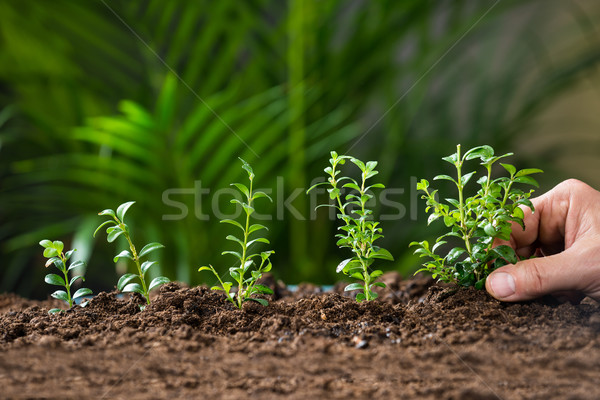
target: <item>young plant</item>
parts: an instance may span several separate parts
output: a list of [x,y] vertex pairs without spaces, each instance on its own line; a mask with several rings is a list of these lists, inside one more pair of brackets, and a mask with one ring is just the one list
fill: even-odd
[[249,187],[240,183],[232,183],[241,193],[246,200],[242,201],[232,198],[231,203],[240,205],[243,209],[245,217],[242,223],[228,218],[220,221],[234,226],[241,231],[239,236],[229,235],[225,238],[239,245],[241,251],[224,251],[221,255],[230,254],[237,258],[239,265],[230,268],[228,272],[237,285],[237,292],[232,291],[233,283],[223,281],[212,265],[200,267],[198,271],[210,270],[217,278],[221,286],[212,286],[212,290],[224,291],[228,300],[237,307],[241,309],[244,302],[251,300],[267,306],[269,301],[261,298],[250,297],[256,294],[270,294],[274,292],[268,287],[257,283],[263,273],[271,270],[272,266],[269,258],[273,251],[266,251],[259,253],[251,253],[250,248],[257,243],[270,243],[266,238],[260,237],[251,238],[251,234],[263,229],[268,230],[265,226],[258,224],[250,224],[251,216],[254,212],[254,200],[263,197],[273,201],[265,192],[253,190],[253,183],[255,176],[250,165],[240,158],[242,162],[242,168],[247,172],[249,179]]
[[[91,290],[87,288],[80,288],[71,296],[71,286],[79,279],[85,281],[84,277],[80,275],[74,276],[69,280],[69,271],[84,265],[84,261],[78,261],[72,262],[67,268],[67,262],[76,250],[76,248],[63,253],[64,246],[63,242],[59,241],[42,240],[39,243],[44,249],[43,255],[48,259],[45,265],[47,267],[53,265],[61,271],[63,276],[51,273],[45,276],[45,282],[52,285],[62,286],[66,290],[58,290],[50,295],[54,298],[59,299],[64,301],[68,304],[69,308],[73,307],[73,300],[83,296],[92,294]],[[49,311],[51,314],[63,311],[60,308],[54,308]]]
[[[131,201],[119,205],[116,212],[111,209],[107,209],[100,212],[99,215],[106,215],[113,218],[104,222],[96,229],[93,235],[95,237],[96,233],[106,225],[110,225],[106,230],[108,243],[113,243],[121,234],[127,241],[129,246],[129,250],[124,250],[114,257],[115,264],[121,258],[129,259],[133,261],[137,269],[137,274],[133,273],[126,273],[119,278],[117,285],[117,289],[122,292],[133,292],[141,294],[145,299],[147,304],[150,304],[150,299],[149,292],[153,289],[165,283],[169,283],[169,279],[163,276],[159,276],[155,278],[147,286],[145,275],[150,268],[158,264],[156,261],[145,261],[141,264],[141,259],[157,249],[164,248],[162,244],[156,242],[147,244],[138,253],[131,239],[129,228],[124,222],[124,218],[127,211],[135,202]],[[137,279],[139,282],[132,282]]]
[[[518,171],[512,164],[499,163],[509,175],[492,179],[492,166],[501,159],[513,155],[513,152],[495,157],[493,148],[486,145],[473,148],[461,155],[461,146],[457,144],[457,152],[442,159],[453,165],[456,170],[456,178],[446,175],[437,175],[433,180],[446,180],[452,182],[457,190],[458,198],[446,198],[444,203],[438,201],[437,190],[430,191],[428,180],[422,179],[417,185],[417,189],[426,193],[421,197],[427,201],[426,212],[431,212],[428,224],[440,218],[450,231],[437,238],[432,248],[427,241],[413,242],[409,246],[417,246],[415,254],[431,259],[419,271],[429,271],[442,282],[453,282],[465,286],[474,286],[479,289],[484,288],[486,278],[493,270],[509,263],[516,263],[518,258],[514,250],[509,246],[504,245],[494,246],[497,240],[509,241],[512,230],[512,223],[516,223],[524,229],[524,213],[521,205],[534,211],[534,207],[529,199],[534,189],[527,192],[515,187],[515,183],[538,187],[538,183],[530,175],[543,172],[539,169],[523,169]],[[465,161],[478,159],[484,172],[477,180],[478,188],[468,191],[467,184],[472,181],[476,171],[464,172]],[[446,239],[452,237],[459,239],[462,244],[453,248],[443,256],[436,254],[436,250],[447,243]]]
[[[343,232],[336,235],[338,247],[350,248],[354,256],[343,261],[337,266],[336,271],[361,281],[347,285],[344,291],[363,290],[355,297],[358,302],[375,299],[378,295],[373,290],[374,286],[385,287],[384,283],[374,281],[383,274],[381,270],[371,271],[370,267],[376,259],[394,260],[392,256],[386,249],[373,245],[375,241],[382,237],[382,230],[378,223],[372,219],[373,212],[367,206],[367,202],[374,197],[370,192],[373,188],[384,188],[384,184],[378,183],[368,185],[367,181],[378,173],[375,169],[377,162],[371,161],[365,163],[353,157],[338,154],[332,150],[331,155],[330,166],[323,170],[329,175],[327,182],[320,182],[308,189],[307,193],[318,186],[327,185],[330,199],[335,201],[335,204],[322,204],[316,207],[334,207],[337,211],[337,217],[343,221],[344,225],[337,228]],[[338,169],[348,159],[361,170],[361,178],[360,182],[346,176],[337,176],[342,172]],[[342,189],[349,190],[342,201]]]

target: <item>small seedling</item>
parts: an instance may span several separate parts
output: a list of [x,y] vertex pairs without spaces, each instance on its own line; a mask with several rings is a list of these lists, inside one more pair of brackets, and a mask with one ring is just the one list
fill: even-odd
[[[131,239],[129,228],[124,222],[124,218],[127,210],[136,202],[132,201],[121,204],[117,209],[116,212],[111,209],[107,209],[100,212],[99,215],[106,215],[113,218],[104,222],[99,226],[94,233],[94,238],[98,231],[106,225],[111,225],[106,229],[107,237],[107,241],[110,243],[114,242],[119,236],[123,235],[129,244],[129,250],[124,250],[114,257],[115,264],[121,258],[131,259],[134,263],[138,273],[126,273],[119,278],[117,285],[117,289],[122,292],[133,292],[141,294],[149,305],[150,303],[149,291],[171,281],[163,276],[159,276],[153,279],[148,286],[146,283],[145,274],[152,267],[157,265],[157,261],[146,261],[140,263],[141,259],[157,249],[164,248],[162,244],[156,242],[147,244],[138,253]],[[139,283],[133,282],[135,279],[139,279]]]
[[[382,275],[382,270],[371,271],[370,267],[376,258],[394,261],[392,255],[385,249],[374,245],[375,240],[382,238],[382,229],[372,217],[373,212],[367,206],[367,202],[375,197],[370,193],[373,188],[385,188],[384,184],[378,183],[367,185],[367,180],[379,173],[375,169],[378,162],[372,161],[365,163],[353,157],[338,154],[332,151],[331,153],[330,166],[323,170],[329,175],[327,182],[320,182],[308,189],[307,193],[318,186],[325,185],[330,186],[327,190],[331,200],[335,200],[335,204],[322,204],[316,207],[334,207],[337,211],[337,217],[346,224],[338,228],[342,233],[336,234],[338,247],[350,248],[354,256],[343,261],[337,266],[336,271],[361,281],[361,283],[351,283],[345,287],[345,291],[362,290],[356,297],[356,301],[372,300],[379,296],[373,290],[374,286],[385,287],[384,282],[375,282],[376,278]],[[344,164],[348,159],[361,170],[361,179],[360,183],[352,178],[345,176],[337,176],[342,172],[337,168]],[[342,189],[347,189],[351,192],[342,199]]]
[[224,282],[212,265],[200,267],[198,271],[210,270],[217,278],[221,286],[212,286],[212,290],[224,291],[229,301],[241,309],[244,302],[251,300],[267,306],[269,301],[261,298],[250,297],[256,294],[270,294],[274,292],[268,287],[257,283],[264,273],[270,271],[272,267],[269,257],[274,251],[266,251],[259,253],[251,253],[250,248],[257,243],[269,243],[268,239],[261,237],[250,238],[251,234],[260,230],[268,230],[265,226],[258,224],[250,224],[251,216],[254,212],[254,200],[263,197],[273,201],[265,192],[253,190],[253,183],[255,176],[250,165],[240,158],[242,162],[242,168],[247,172],[249,179],[249,187],[240,183],[233,183],[246,200],[231,199],[231,203],[240,205],[243,209],[245,216],[244,224],[231,219],[225,219],[220,221],[234,226],[241,231],[240,237],[229,235],[225,238],[236,243],[240,246],[240,251],[224,251],[222,255],[229,254],[235,256],[239,261],[239,265],[229,268],[230,277],[237,283],[237,293],[231,290],[233,286],[233,282]]
[[[78,261],[72,262],[67,268],[67,262],[76,250],[76,248],[63,253],[64,246],[63,242],[59,241],[42,240],[39,244],[44,248],[43,256],[48,259],[45,265],[47,267],[53,265],[61,271],[63,275],[62,277],[56,274],[50,273],[45,276],[45,282],[52,285],[62,286],[66,290],[58,290],[51,294],[52,297],[67,302],[69,308],[73,307],[74,300],[83,296],[92,294],[91,290],[87,288],[80,288],[71,296],[71,286],[79,279],[85,281],[84,277],[80,275],[73,276],[70,280],[68,276],[69,271],[84,265],[84,261]],[[53,314],[63,311],[59,308],[53,308],[48,312]]]
[[[484,288],[486,278],[493,270],[509,263],[516,263],[518,258],[515,252],[510,246],[504,245],[494,246],[496,240],[509,241],[512,230],[512,223],[516,223],[525,229],[523,209],[519,206],[527,207],[534,212],[534,207],[529,198],[534,191],[525,192],[515,187],[515,183],[538,187],[538,183],[529,175],[544,172],[538,168],[518,170],[511,164],[499,163],[510,175],[492,179],[492,167],[499,160],[514,154],[511,153],[495,157],[493,148],[486,145],[473,148],[462,155],[458,144],[456,153],[442,159],[453,165],[456,170],[456,179],[447,175],[437,175],[433,180],[446,180],[452,182],[457,189],[458,199],[446,198],[444,203],[437,201],[437,190],[430,191],[429,182],[423,178],[417,185],[417,189],[426,193],[421,197],[427,201],[426,212],[431,212],[428,224],[440,218],[450,231],[437,238],[432,248],[427,241],[413,242],[409,246],[417,246],[416,254],[430,259],[420,271],[429,271],[442,282],[452,282],[465,286],[474,286],[479,289]],[[467,196],[467,184],[472,181],[476,171],[463,173],[464,162],[477,159],[484,168],[484,173],[477,181],[479,188],[471,196]],[[447,243],[446,238],[454,237],[462,240],[462,245],[453,248],[443,257],[435,253],[441,246]]]

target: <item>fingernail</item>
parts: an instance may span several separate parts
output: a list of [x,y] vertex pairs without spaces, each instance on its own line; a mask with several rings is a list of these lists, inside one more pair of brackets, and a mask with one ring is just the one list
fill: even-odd
[[514,278],[510,274],[502,272],[498,272],[491,275],[490,278],[491,280],[490,285],[493,292],[495,296],[502,298],[508,297],[514,294],[516,288]]

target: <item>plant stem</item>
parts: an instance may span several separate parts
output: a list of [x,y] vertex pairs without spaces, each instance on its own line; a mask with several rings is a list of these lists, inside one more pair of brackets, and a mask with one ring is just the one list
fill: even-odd
[[63,264],[63,268],[62,271],[64,276],[65,282],[65,286],[68,297],[68,303],[70,308],[74,307],[73,306],[73,302],[70,291],[70,285],[68,276],[67,261],[65,255],[61,252],[59,256]]
[[457,173],[457,186],[459,194],[459,207],[461,228],[463,232],[463,239],[465,243],[467,252],[470,258],[472,253],[470,240],[470,236],[467,229],[466,222],[464,207],[464,201],[462,179],[462,166],[463,160],[461,160],[460,145],[457,145],[457,161],[456,165]]
[[[240,278],[238,283],[237,302],[238,308],[242,309],[243,299],[245,296],[245,292],[243,287],[244,275],[244,268],[247,261],[246,259],[247,251],[247,245],[249,234],[249,226],[251,210],[246,210],[246,220],[244,232],[244,240],[243,245],[241,267]],[[252,208],[252,202],[253,180],[254,179],[250,178],[249,192],[247,197],[248,201],[248,206]]]
[[142,285],[143,295],[145,297],[147,304],[150,304],[149,294],[147,288],[144,277],[144,275],[142,272],[141,267],[136,249],[132,242],[129,234],[126,229],[126,227],[123,222],[117,220],[121,229],[123,230],[125,238],[128,242],[132,255],[138,271],[138,275],[140,279]]

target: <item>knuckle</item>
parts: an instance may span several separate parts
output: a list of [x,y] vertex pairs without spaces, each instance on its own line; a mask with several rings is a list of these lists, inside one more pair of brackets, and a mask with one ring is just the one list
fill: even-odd
[[525,284],[521,287],[527,294],[534,297],[544,293],[546,286],[546,276],[544,273],[542,268],[536,260],[531,260],[527,266],[524,270]]
[[587,184],[577,179],[571,178],[562,182],[557,186],[567,192],[573,193],[577,193],[582,191],[586,191],[590,188]]

